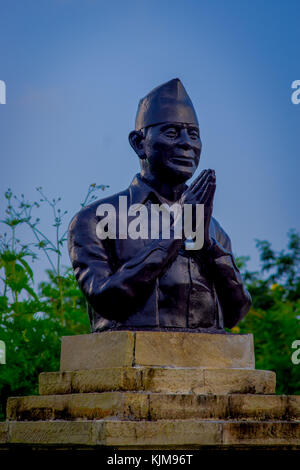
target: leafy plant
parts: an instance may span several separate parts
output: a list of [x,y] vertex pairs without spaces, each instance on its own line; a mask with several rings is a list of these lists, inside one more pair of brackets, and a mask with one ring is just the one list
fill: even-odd
[[291,358],[293,351],[291,345],[295,339],[300,339],[300,236],[292,229],[288,234],[288,240],[287,249],[275,252],[268,241],[255,241],[260,254],[261,268],[259,272],[250,272],[246,270],[247,258],[240,258],[239,262],[248,289],[252,297],[253,303],[249,312],[245,318],[233,331],[237,333],[253,333],[254,337],[256,368],[266,370],[273,370],[277,377],[277,393],[294,394],[300,394],[300,366],[292,363]]
[[[85,300],[76,282],[72,269],[61,266],[62,248],[66,240],[65,217],[68,211],[62,211],[59,206],[61,198],[49,200],[40,188],[36,188],[41,200],[31,203],[25,200],[24,195],[19,198],[9,189],[5,194],[7,201],[6,217],[1,221],[10,233],[5,233],[0,238],[0,339],[6,343],[7,366],[0,366],[0,419],[5,417],[5,404],[8,396],[36,394],[39,372],[59,370],[60,340],[62,336],[90,332]],[[34,211],[39,209],[41,203],[48,203],[53,213],[55,232],[53,241],[39,229],[40,218],[34,216]],[[32,263],[42,251],[51,265],[47,272],[48,279],[35,286]],[[21,225],[29,227],[34,239],[29,245],[22,244],[17,236],[17,231]],[[81,207],[85,206],[96,198],[95,193],[100,189],[104,190],[106,186],[91,184]]]

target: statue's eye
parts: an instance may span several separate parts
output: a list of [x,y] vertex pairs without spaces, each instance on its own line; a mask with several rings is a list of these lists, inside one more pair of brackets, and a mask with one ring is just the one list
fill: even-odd
[[189,133],[189,134],[191,137],[191,138],[195,140],[199,138],[199,134],[197,130],[191,130]]
[[177,135],[177,130],[174,128],[168,128],[164,133],[167,137],[171,138],[175,138]]

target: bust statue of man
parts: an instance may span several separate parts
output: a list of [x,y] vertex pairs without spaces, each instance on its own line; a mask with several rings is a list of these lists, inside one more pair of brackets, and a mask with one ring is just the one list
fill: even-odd
[[[198,166],[202,147],[197,117],[192,103],[180,80],[174,79],[157,87],[140,101],[137,113],[135,130],[130,133],[129,142],[139,157],[141,172],[135,176],[129,187],[120,193],[95,202],[84,208],[72,219],[69,228],[69,251],[76,278],[88,302],[88,310],[92,332],[120,329],[225,333],[224,327],[232,328],[248,313],[251,302],[250,296],[245,288],[233,256],[229,237],[212,215],[216,178],[214,170],[205,170],[187,187],[186,182],[193,176]],[[99,235],[99,226],[104,214],[98,210],[100,206],[114,208],[117,221],[125,220],[120,208],[120,197],[127,209],[136,203],[148,208],[155,204],[172,206],[175,202],[180,207],[190,204],[195,209],[198,204],[204,204],[204,234],[201,248],[189,250],[185,233],[179,238],[175,236],[176,216],[172,221],[169,238],[137,237],[133,239],[118,228],[114,237],[103,237]],[[126,215],[126,229],[130,220],[130,210]],[[193,210],[193,227],[198,224]]]

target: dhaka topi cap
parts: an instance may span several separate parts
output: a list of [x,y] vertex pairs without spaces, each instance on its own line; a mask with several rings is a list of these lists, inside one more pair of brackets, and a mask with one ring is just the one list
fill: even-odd
[[150,126],[165,122],[174,122],[192,124],[198,126],[198,120],[192,102],[180,80],[175,78],[157,87],[140,100],[137,111],[135,129],[138,130]]

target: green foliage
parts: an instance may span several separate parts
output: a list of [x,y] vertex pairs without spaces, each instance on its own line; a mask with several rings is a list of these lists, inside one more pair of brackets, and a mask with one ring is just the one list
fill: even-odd
[[276,304],[268,310],[256,309],[252,308],[244,320],[240,325],[240,333],[247,333],[252,332],[254,337],[256,364],[256,369],[267,370],[272,370],[276,372],[277,382],[276,392],[280,394],[300,394],[300,365],[293,364],[291,360],[291,356],[294,351],[291,347],[294,340],[300,338],[299,321],[296,317],[300,315],[300,305],[299,300],[295,306],[290,302],[285,302]]
[[300,340],[300,236],[294,231],[290,231],[288,235],[288,242],[287,249],[276,253],[272,248],[270,243],[266,241],[257,241],[256,244],[260,254],[261,268],[260,272],[250,272],[245,269],[247,258],[239,259],[240,266],[248,289],[252,297],[253,303],[251,309],[243,321],[231,331],[238,333],[253,333],[254,337],[256,364],[256,369],[272,370],[277,374],[277,393],[292,394],[300,394],[300,365],[292,364],[291,357],[294,351],[291,347],[294,340]]
[[[66,230],[63,230],[63,221],[66,211],[62,212],[58,206],[60,199],[50,201],[42,192],[42,188],[37,188],[41,198],[39,202],[30,203],[25,200],[23,194],[19,200],[9,189],[5,194],[8,203],[5,219],[1,221],[10,229],[9,236],[6,232],[0,239],[0,339],[6,343],[6,365],[0,365],[0,420],[4,419],[7,396],[30,395],[38,393],[38,376],[40,372],[59,370],[60,343],[62,336],[86,333],[90,332],[85,300],[78,286],[71,268],[61,268],[61,249],[66,240]],[[54,241],[39,230],[39,218],[33,218],[33,211],[44,202],[48,203],[53,212],[54,222]],[[42,251],[48,260],[51,268],[47,270],[47,280],[42,282],[36,288],[31,263],[37,256],[37,251]],[[16,231],[22,225],[27,225],[32,232],[34,241],[29,245],[22,245],[16,235]],[[95,191],[106,188],[94,185],[90,186],[82,207],[95,199]]]
[[[6,302],[5,308],[1,310],[1,339],[6,343],[7,366],[1,366],[0,373],[1,394],[0,402],[2,406],[2,417],[4,414],[4,405],[8,396],[36,394],[39,373],[43,371],[54,371],[59,369],[60,340],[62,336],[89,332],[88,318],[86,313],[85,302],[73,276],[67,271],[65,277],[58,278],[49,270],[49,281],[41,283],[38,292],[39,300],[28,298],[18,302]],[[60,290],[58,283],[61,282],[63,294],[63,302],[64,316],[60,317]]]

